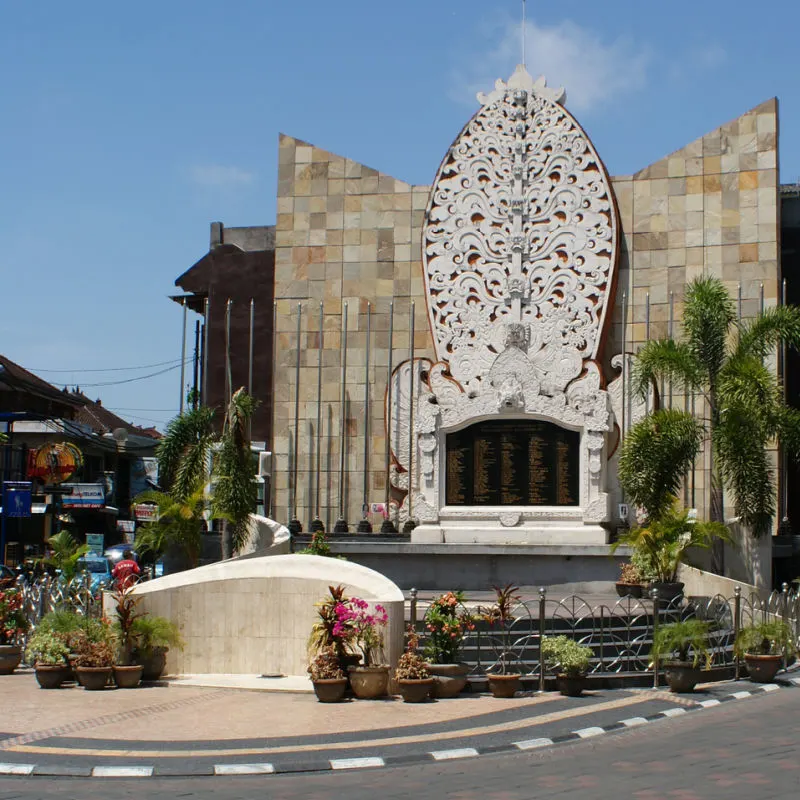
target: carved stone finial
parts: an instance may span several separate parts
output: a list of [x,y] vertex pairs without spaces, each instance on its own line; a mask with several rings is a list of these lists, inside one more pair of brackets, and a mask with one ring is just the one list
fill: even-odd
[[564,105],[566,101],[566,93],[563,87],[557,88],[550,88],[546,86],[546,80],[543,75],[534,80],[523,64],[519,64],[513,74],[506,83],[499,79],[495,82],[495,89],[488,94],[479,91],[476,96],[480,105],[487,105],[496,101],[504,96],[508,91],[512,92],[512,101],[517,105],[526,103],[528,93],[534,94],[553,102]]

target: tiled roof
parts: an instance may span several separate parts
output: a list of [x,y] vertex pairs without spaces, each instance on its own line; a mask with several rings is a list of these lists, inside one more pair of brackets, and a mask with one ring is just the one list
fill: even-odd
[[129,423],[102,405],[101,400],[93,401],[79,391],[70,394],[83,404],[76,417],[76,421],[81,422],[101,434],[112,432],[116,429],[123,428],[130,434],[155,439],[160,439],[161,435],[155,428],[143,428]]

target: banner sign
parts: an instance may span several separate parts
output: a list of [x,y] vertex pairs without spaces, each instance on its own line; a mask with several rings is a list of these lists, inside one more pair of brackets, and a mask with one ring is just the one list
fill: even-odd
[[90,552],[102,556],[104,548],[104,534],[86,534],[86,544],[90,547]]
[[158,506],[154,504],[135,504],[132,508],[134,515],[136,521],[143,522],[153,522],[157,521],[158,515]]
[[31,516],[31,505],[32,486],[31,482],[3,482],[3,496],[2,500],[3,514],[7,517],[27,518]]
[[124,533],[135,533],[136,520],[117,520],[116,525],[117,530]]
[[71,494],[65,494],[62,499],[62,508],[103,508],[105,505],[105,488],[103,484],[84,484],[74,483],[72,484],[63,484],[64,488],[69,488],[72,490]]

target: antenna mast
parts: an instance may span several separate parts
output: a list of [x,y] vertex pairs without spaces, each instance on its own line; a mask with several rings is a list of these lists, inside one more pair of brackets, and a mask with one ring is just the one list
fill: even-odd
[[523,67],[526,67],[526,0],[522,0],[522,63]]

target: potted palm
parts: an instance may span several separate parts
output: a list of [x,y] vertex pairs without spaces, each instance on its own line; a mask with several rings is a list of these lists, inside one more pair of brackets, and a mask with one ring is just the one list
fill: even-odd
[[701,661],[708,662],[709,654],[707,645],[708,623],[697,619],[689,619],[660,626],[655,635],[651,655],[660,662],[664,669],[665,678],[671,691],[678,693],[691,692],[702,677]]
[[118,646],[117,658],[113,671],[115,682],[118,688],[136,688],[142,679],[143,669],[142,663],[135,663],[133,657],[136,642],[134,625],[137,619],[145,615],[137,613],[136,607],[138,600],[130,590],[121,589],[113,595],[116,613],[116,619],[113,625],[113,633]]
[[343,585],[329,586],[329,595],[316,603],[317,621],[313,624],[308,642],[308,652],[311,657],[328,649],[333,648],[341,667],[346,671],[350,666],[360,663],[361,655],[354,652],[355,648],[354,640],[355,636],[354,620],[344,615],[337,614],[337,607],[341,604],[349,608],[350,599],[346,596]]
[[730,531],[722,523],[697,521],[692,518],[688,509],[682,509],[676,499],[672,498],[670,505],[656,517],[651,517],[644,525],[635,527],[621,534],[611,547],[612,554],[620,545],[628,545],[649,564],[653,572],[651,588],[657,590],[659,599],[667,603],[682,595],[684,585],[677,580],[678,567],[684,561],[690,548],[708,548],[716,541],[731,541]]
[[435,678],[432,693],[434,697],[443,698],[457,696],[466,685],[469,666],[459,662],[459,651],[466,632],[476,629],[474,617],[464,606],[464,593],[459,591],[455,592],[450,591],[434,599],[424,616],[423,623],[427,636],[425,651],[427,671]]
[[22,607],[22,596],[18,590],[14,589],[0,590],[0,675],[13,673],[22,658],[22,646],[18,643],[23,634],[28,630],[29,624]]
[[642,598],[644,587],[644,582],[643,577],[636,565],[630,562],[627,562],[620,565],[620,574],[619,579],[616,583],[616,590],[619,597],[625,597]]
[[335,651],[332,647],[328,647],[317,654],[311,662],[308,668],[316,696],[319,702],[339,702],[343,697],[348,683],[346,675],[342,669]]
[[[509,583],[504,587],[493,586],[496,596],[496,602],[481,613],[488,626],[499,629],[500,647],[500,652],[497,664],[487,674],[489,687],[494,697],[503,698],[513,697],[520,687],[521,683],[519,673],[509,673],[508,668],[510,641],[510,627],[514,621],[513,609],[520,601],[519,596],[515,594],[517,587]],[[495,667],[499,667],[499,671],[495,671]]]
[[36,630],[27,643],[26,654],[26,662],[34,665],[36,679],[41,689],[59,689],[63,683],[70,678],[72,671],[67,660],[70,651],[63,638],[49,630],[40,628]]
[[412,625],[408,625],[406,650],[401,656],[395,669],[395,680],[405,703],[421,702],[427,699],[436,685],[435,678],[431,676],[428,666],[417,651],[419,642],[418,636]]
[[548,668],[556,670],[557,685],[561,694],[565,696],[576,697],[581,695],[586,685],[586,675],[589,668],[592,651],[590,647],[581,645],[567,636],[562,635],[553,637],[543,637],[541,644],[542,655]]
[[782,666],[783,654],[793,651],[794,643],[791,630],[788,624],[782,620],[776,619],[753,624],[742,629],[737,636],[735,644],[735,651],[737,655],[744,658],[751,681],[761,683],[771,683]]
[[177,626],[174,622],[163,617],[151,615],[139,615],[133,620],[131,632],[134,643],[133,662],[142,665],[142,680],[148,682],[157,681],[162,675],[166,665],[166,658],[168,651],[172,648],[182,649],[184,644]]

